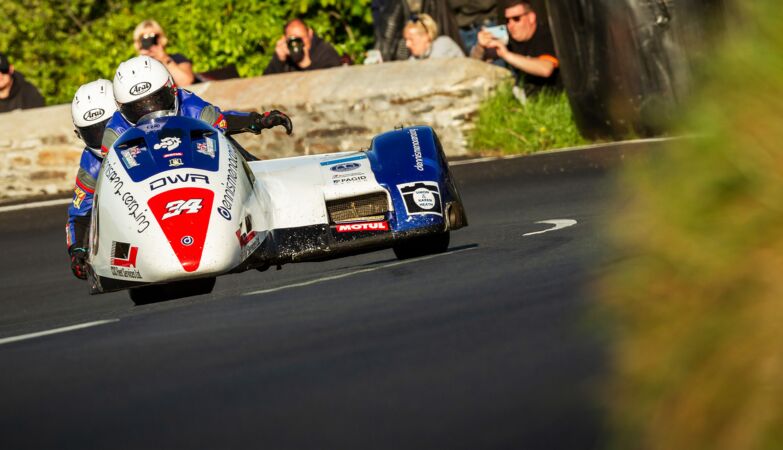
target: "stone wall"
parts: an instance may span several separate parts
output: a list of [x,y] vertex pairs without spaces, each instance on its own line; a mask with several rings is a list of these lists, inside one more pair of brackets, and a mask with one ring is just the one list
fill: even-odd
[[[468,59],[385,63],[381,65],[344,67],[307,73],[296,73],[207,83],[193,86],[191,90],[221,108],[248,111],[280,110],[289,114],[294,122],[294,134],[290,137],[280,130],[265,131],[261,136],[241,135],[237,138],[249,151],[264,159],[367,148],[373,136],[399,125],[431,125],[438,132],[448,156],[456,156],[466,154],[466,132],[470,128],[479,103],[509,75],[507,71],[491,65]],[[71,191],[82,147],[73,132],[69,104],[0,114],[0,203],[26,197]]]

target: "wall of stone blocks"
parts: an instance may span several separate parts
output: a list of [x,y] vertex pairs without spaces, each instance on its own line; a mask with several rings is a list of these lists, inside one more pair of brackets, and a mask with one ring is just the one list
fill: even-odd
[[[286,74],[206,83],[192,86],[191,90],[206,100],[225,109],[248,111],[280,110],[289,114],[294,122],[294,134],[290,137],[280,130],[265,131],[261,136],[240,135],[237,140],[255,155],[263,159],[361,149],[369,147],[372,137],[400,125],[429,125],[437,130],[448,156],[466,155],[466,136],[481,101],[510,76],[507,71],[473,59],[397,62],[370,66],[351,66],[305,73]],[[83,146],[73,133],[69,104],[0,114],[0,203],[33,196],[63,194],[71,190]]]

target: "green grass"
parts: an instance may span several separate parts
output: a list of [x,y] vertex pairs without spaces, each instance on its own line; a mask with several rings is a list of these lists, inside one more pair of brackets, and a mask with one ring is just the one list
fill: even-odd
[[585,139],[581,137],[574,122],[571,109],[565,94],[561,94],[545,92],[528,100],[526,104],[522,104],[513,96],[511,85],[504,85],[482,104],[479,110],[476,126],[469,136],[469,146],[471,150],[481,153],[525,154],[545,150],[585,144]]

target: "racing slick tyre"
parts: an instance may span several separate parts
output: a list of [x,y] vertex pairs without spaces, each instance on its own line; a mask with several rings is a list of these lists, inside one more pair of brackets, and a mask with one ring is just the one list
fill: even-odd
[[404,241],[394,246],[393,249],[396,257],[401,260],[413,258],[433,254],[442,253],[448,250],[450,239],[450,232],[446,231],[438,234],[412,238]]
[[216,281],[216,277],[207,278],[192,280],[187,280],[163,284],[146,286],[129,289],[129,296],[136,306],[154,303],[180,298],[211,293],[215,285]]

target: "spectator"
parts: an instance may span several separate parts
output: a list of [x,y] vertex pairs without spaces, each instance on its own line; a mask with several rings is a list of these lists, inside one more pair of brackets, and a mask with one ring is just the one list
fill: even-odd
[[21,73],[15,71],[13,66],[4,54],[0,53],[0,112],[6,112],[18,109],[25,109],[45,106],[45,100],[37,89],[23,77]]
[[436,24],[440,35],[446,35],[461,46],[461,40],[455,18],[445,0],[373,0],[372,7],[376,41],[375,48],[381,52],[383,61],[405,60],[410,57],[403,34],[403,29],[414,14],[424,13],[430,16]]
[[509,35],[509,43],[505,44],[486,30],[479,31],[477,38],[478,43],[471,52],[472,57],[489,60],[498,57],[504,60],[514,71],[518,86],[521,84],[527,97],[539,93],[543,88],[562,89],[562,85],[558,68],[559,60],[557,59],[551,34],[545,20],[539,20],[529,1],[525,0],[507,0],[504,5],[504,13]]
[[497,0],[449,0],[449,5],[455,17],[461,38],[466,52],[470,54],[471,50],[477,43],[477,34],[483,28],[497,25]]
[[300,18],[295,18],[287,23],[284,27],[284,35],[276,42],[275,54],[269,64],[264,71],[264,75],[298,71],[306,71],[336,67],[342,64],[341,58],[332,45],[318,37],[310,27]]
[[457,43],[453,41],[450,37],[443,35],[438,37],[438,26],[432,18],[426,14],[419,14],[412,17],[405,27],[403,31],[406,46],[412,54],[411,59],[450,58],[465,57],[464,53]]
[[158,22],[150,19],[142,22],[137,25],[133,33],[134,46],[139,54],[149,56],[157,60],[163,64],[172,76],[177,86],[182,87],[186,87],[194,83],[195,77],[192,67],[192,61],[183,55],[178,53],[168,55],[166,51],[168,40],[164,31]]

